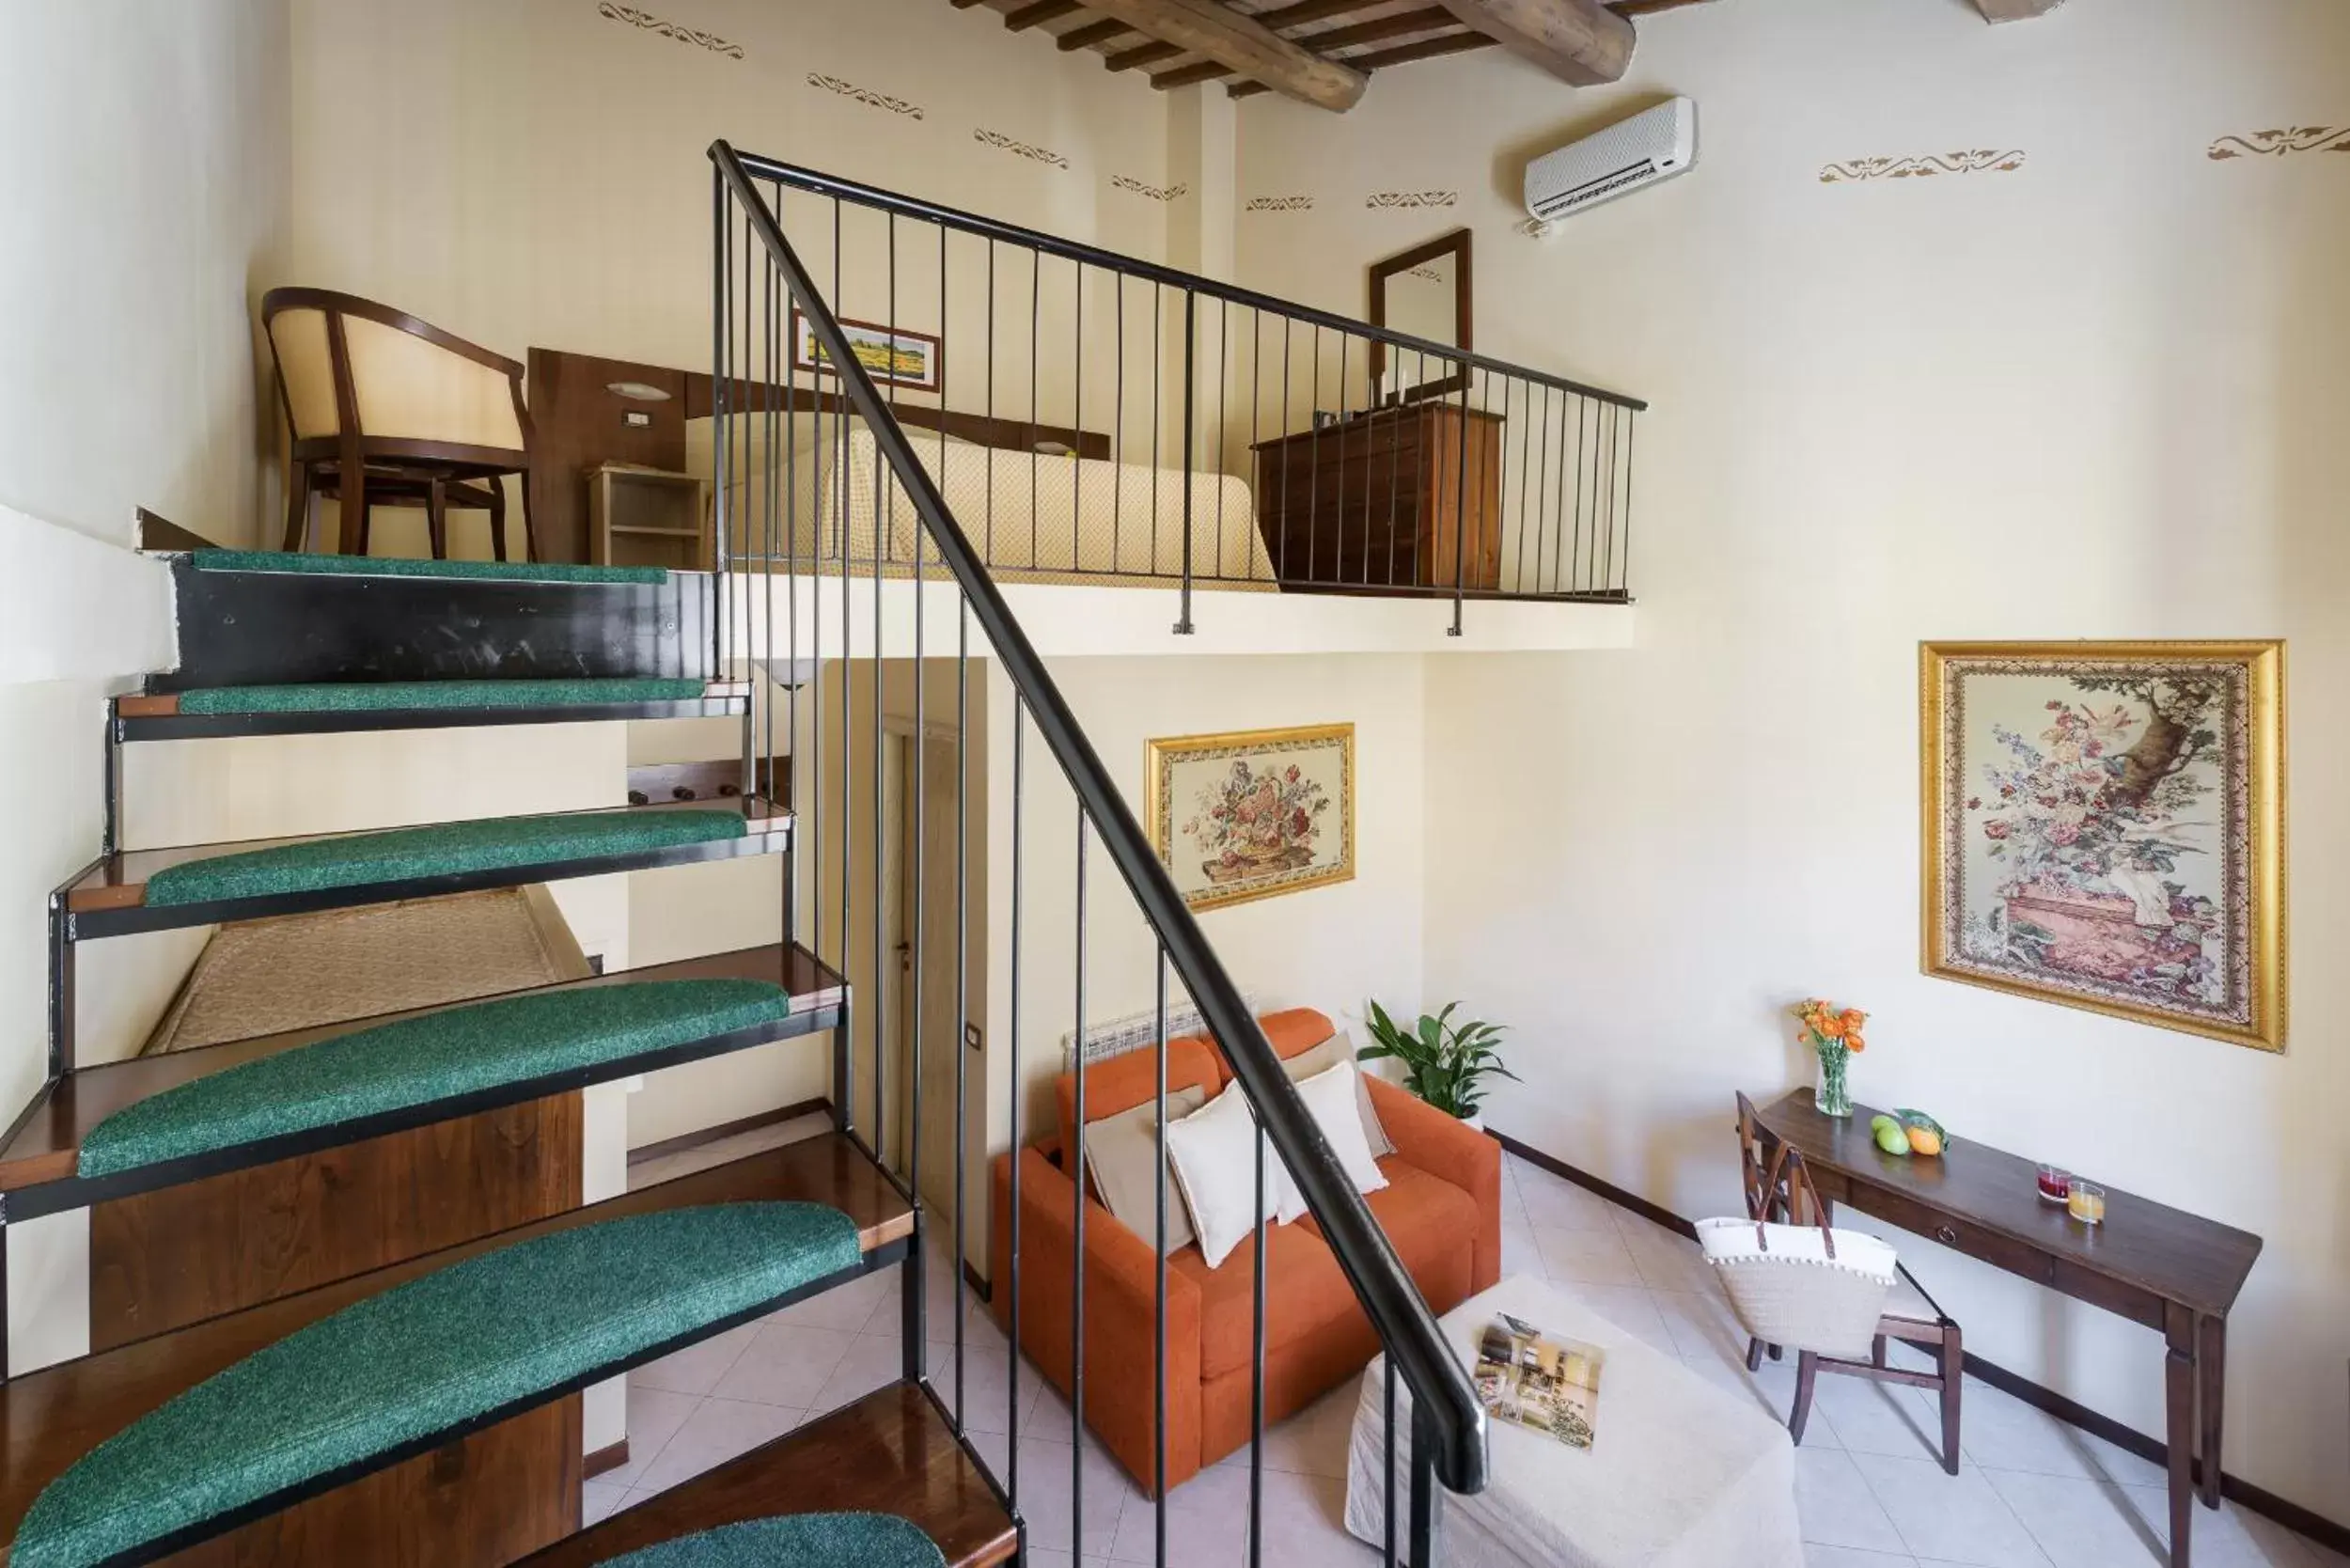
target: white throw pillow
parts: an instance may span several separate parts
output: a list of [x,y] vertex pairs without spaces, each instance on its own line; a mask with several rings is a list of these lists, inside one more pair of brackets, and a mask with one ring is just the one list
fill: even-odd
[[1366,1194],[1385,1188],[1388,1184],[1370,1147],[1357,1105],[1357,1068],[1353,1061],[1341,1061],[1321,1073],[1297,1083],[1296,1089],[1357,1191]]
[[[1235,1082],[1199,1111],[1166,1125],[1167,1149],[1206,1263],[1215,1268],[1253,1230],[1256,1181],[1250,1155],[1257,1137],[1257,1125],[1241,1087]],[[1264,1203],[1260,1219],[1304,1213],[1303,1200],[1268,1142],[1265,1147]]]
[[1379,1119],[1361,1073],[1356,1049],[1349,1034],[1342,1029],[1317,1045],[1283,1060],[1284,1072],[1295,1082],[1327,1070],[1334,1062],[1344,1061],[1357,1065],[1356,1097],[1365,1137],[1374,1158],[1389,1156],[1398,1152]]

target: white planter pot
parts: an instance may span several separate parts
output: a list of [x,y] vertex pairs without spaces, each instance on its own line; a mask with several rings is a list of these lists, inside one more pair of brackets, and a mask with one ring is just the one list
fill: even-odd
[[1480,1132],[1485,1131],[1485,1122],[1480,1111],[1457,1118],[1463,1124]]

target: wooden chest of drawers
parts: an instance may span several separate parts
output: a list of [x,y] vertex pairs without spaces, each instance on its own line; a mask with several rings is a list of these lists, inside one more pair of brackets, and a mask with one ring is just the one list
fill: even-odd
[[1500,480],[1501,416],[1432,400],[1355,415],[1336,424],[1257,443],[1255,483],[1259,525],[1274,572],[1285,588],[1417,588],[1449,592],[1456,583],[1470,589],[1497,589],[1502,525]]

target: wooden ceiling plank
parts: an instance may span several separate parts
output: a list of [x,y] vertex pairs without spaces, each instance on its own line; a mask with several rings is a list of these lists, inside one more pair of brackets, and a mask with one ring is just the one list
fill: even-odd
[[1485,34],[1508,49],[1572,85],[1586,86],[1620,81],[1628,68],[1637,38],[1632,23],[1593,0],[1443,0],[1445,7],[1462,23]]
[[1257,20],[1277,32],[1320,21],[1373,8],[1389,0],[1294,0],[1294,3],[1257,12]]
[[2064,0],[1976,0],[1977,7],[1988,23],[1998,24],[2035,18],[2056,8]]
[[[1350,57],[1344,62],[1367,74],[1377,70],[1416,61],[1496,46],[1496,40],[1474,31],[1464,31]],[[1227,89],[1233,99],[1246,98],[1269,90],[1257,82],[1241,82]]]
[[1474,31],[1465,31],[1397,46],[1390,49],[1350,57],[1347,63],[1366,71],[1495,46],[1497,40]]
[[1078,0],[1035,0],[1005,14],[1004,23],[1008,30],[1017,31],[1026,30],[1073,13],[1081,8]]
[[1058,36],[1057,44],[1062,52],[1072,52],[1090,47],[1133,31],[1125,22],[1113,18],[1105,18],[1082,24]]
[[1423,8],[1305,36],[1297,40],[1312,50],[1323,54],[1412,34],[1443,30],[1450,33],[1457,24],[1454,16],[1439,4]]
[[1105,56],[1104,65],[1107,70],[1117,71],[1137,69],[1184,53],[1179,46],[1160,40],[1152,41]]
[[1358,102],[1366,83],[1360,72],[1348,66],[1324,58],[1275,32],[1256,19],[1213,0],[1087,0],[1089,8],[1119,19],[1131,27],[1187,52],[1201,55],[1297,100],[1339,113]]

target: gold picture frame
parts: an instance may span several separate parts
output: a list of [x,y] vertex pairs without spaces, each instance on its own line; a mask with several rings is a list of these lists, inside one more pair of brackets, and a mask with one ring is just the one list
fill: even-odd
[[1355,726],[1348,723],[1153,739],[1146,745],[1146,821],[1153,848],[1193,910],[1212,909],[1350,881],[1355,874]]
[[1920,644],[1921,965],[1925,974],[2276,1052],[2284,1049],[2287,1017],[2283,642],[2282,641],[1931,642]]

